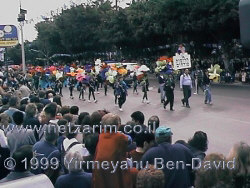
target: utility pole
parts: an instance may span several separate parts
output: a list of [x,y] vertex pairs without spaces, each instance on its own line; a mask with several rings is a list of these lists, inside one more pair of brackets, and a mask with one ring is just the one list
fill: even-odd
[[20,2],[20,13],[18,15],[18,19],[17,19],[20,24],[21,36],[21,42],[22,58],[22,69],[24,74],[26,73],[25,60],[25,53],[24,48],[23,33],[23,29],[25,18],[25,14],[27,14],[27,10],[22,9],[21,6],[21,0]]

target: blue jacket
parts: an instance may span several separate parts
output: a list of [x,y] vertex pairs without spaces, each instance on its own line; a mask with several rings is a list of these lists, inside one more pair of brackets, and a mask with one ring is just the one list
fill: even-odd
[[61,175],[57,180],[55,186],[55,188],[78,188],[82,187],[87,188],[91,188],[91,183],[92,175],[91,173],[81,172],[70,172],[70,173],[65,175]]
[[115,84],[115,95],[127,95],[127,90],[128,88],[125,82],[123,81],[119,82],[116,86]]
[[[164,142],[155,147],[150,148],[143,156],[142,158],[142,162],[145,166],[147,163],[152,165],[156,162],[159,164],[159,161],[154,160],[158,159],[163,160],[164,168],[163,166],[163,171],[165,175],[165,188],[186,188],[191,186],[191,165],[190,167],[186,166],[185,165],[183,170],[182,166],[180,162],[177,168],[176,166],[178,161],[182,161],[186,164],[191,164],[192,162],[193,155],[191,151],[186,147],[184,145],[178,144],[172,144],[165,142]],[[174,168],[172,169],[167,168],[166,165],[168,161],[170,161],[174,163]],[[157,166],[159,169],[162,165]]]

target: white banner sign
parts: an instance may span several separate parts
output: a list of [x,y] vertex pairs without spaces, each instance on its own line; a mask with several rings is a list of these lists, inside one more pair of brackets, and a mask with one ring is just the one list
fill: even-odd
[[180,54],[176,53],[176,54],[173,58],[173,62],[174,66],[173,69],[175,70],[182,69],[191,68],[191,59],[190,55],[186,53],[182,53]]

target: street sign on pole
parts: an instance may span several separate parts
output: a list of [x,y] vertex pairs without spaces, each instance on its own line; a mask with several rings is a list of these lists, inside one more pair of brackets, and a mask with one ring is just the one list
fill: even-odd
[[3,48],[10,47],[14,46],[18,44],[18,35],[16,26],[12,25],[0,25],[0,48]]
[[5,49],[4,48],[0,48],[0,63],[1,61],[4,62],[4,55]]

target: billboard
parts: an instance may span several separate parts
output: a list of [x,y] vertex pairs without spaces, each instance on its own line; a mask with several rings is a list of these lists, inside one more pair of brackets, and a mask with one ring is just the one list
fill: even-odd
[[3,48],[10,47],[14,46],[18,44],[18,34],[16,26],[12,25],[0,25],[0,48]]

